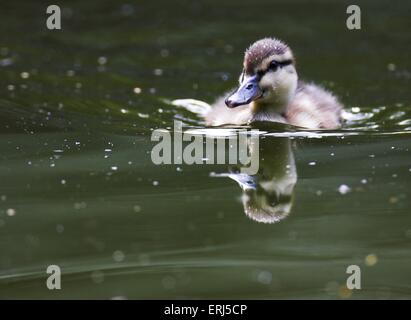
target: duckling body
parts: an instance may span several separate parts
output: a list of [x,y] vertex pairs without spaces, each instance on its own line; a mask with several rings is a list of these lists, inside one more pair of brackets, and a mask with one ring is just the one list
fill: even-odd
[[214,103],[213,107],[205,116],[206,124],[210,126],[233,125],[241,125],[261,121],[267,121],[285,123],[310,129],[334,129],[341,126],[341,114],[343,107],[336,97],[331,93],[316,84],[308,84],[298,80],[293,54],[287,45],[278,39],[266,38],[256,42],[247,49],[244,58],[244,67],[239,80],[240,86],[225,99],[221,97]]

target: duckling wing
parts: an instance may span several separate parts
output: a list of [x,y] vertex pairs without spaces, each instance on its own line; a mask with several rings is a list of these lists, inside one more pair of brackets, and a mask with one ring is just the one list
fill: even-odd
[[295,96],[286,109],[285,115],[288,121],[292,125],[313,129],[335,129],[341,127],[341,114],[343,107],[336,97],[332,93],[317,85],[300,82]]
[[209,126],[234,125],[242,125],[246,124],[251,120],[253,116],[251,110],[248,105],[239,106],[235,108],[228,108],[225,104],[225,97],[229,94],[226,94],[216,100],[216,102],[212,105],[212,109],[204,116],[206,123]]
[[171,101],[171,105],[172,104],[176,106],[181,107],[195,114],[202,116],[210,112],[211,108],[212,107],[208,104],[202,101],[194,99],[178,99]]

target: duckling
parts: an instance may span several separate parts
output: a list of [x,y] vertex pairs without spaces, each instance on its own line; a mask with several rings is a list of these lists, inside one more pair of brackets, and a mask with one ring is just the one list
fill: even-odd
[[319,86],[314,84],[308,84],[298,80],[294,56],[289,46],[280,40],[273,38],[264,38],[252,44],[245,52],[242,72],[239,78],[239,87],[226,98],[222,97],[215,102],[212,109],[204,115],[206,124],[210,126],[233,125],[241,125],[261,121],[279,122],[310,129],[335,129],[341,127],[341,114],[343,106],[333,94]]

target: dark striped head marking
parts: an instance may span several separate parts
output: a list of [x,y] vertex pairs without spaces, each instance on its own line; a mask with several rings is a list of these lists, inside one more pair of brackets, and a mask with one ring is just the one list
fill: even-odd
[[277,39],[273,38],[265,38],[255,42],[246,50],[244,58],[244,69],[247,74],[253,74],[258,67],[260,67],[267,58],[272,57],[280,62],[284,60],[293,60],[292,52],[288,46],[283,42]]

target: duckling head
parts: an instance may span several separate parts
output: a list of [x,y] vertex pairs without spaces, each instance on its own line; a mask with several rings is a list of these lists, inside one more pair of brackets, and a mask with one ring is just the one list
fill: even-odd
[[239,79],[239,86],[231,95],[226,98],[225,103],[229,108],[233,108],[243,105],[250,104],[253,109],[272,108],[279,112],[283,112],[289,102],[295,94],[297,87],[298,78],[295,66],[295,61],[291,49],[283,42],[274,38],[264,38],[254,43],[245,51],[243,69]]

